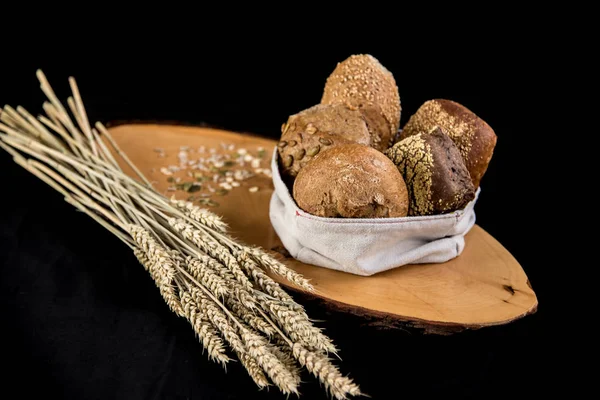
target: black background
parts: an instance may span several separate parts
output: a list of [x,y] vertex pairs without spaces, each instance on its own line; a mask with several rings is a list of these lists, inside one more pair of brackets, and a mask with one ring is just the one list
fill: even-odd
[[[40,112],[43,99],[34,71],[42,68],[62,101],[68,94],[68,76],[76,76],[91,121],[164,120],[210,125],[277,138],[287,116],[319,102],[325,79],[338,62],[355,53],[372,53],[395,75],[402,102],[402,125],[423,102],[432,98],[449,98],[469,107],[493,127],[499,139],[476,209],[478,223],[500,241],[521,262],[541,303],[537,313],[511,324],[447,337],[425,336],[403,331],[382,331],[360,325],[360,321],[342,314],[330,314],[308,303],[309,314],[327,321],[322,324],[341,349],[341,369],[355,378],[363,390],[375,399],[442,396],[451,398],[514,397],[556,388],[560,383],[542,372],[555,369],[543,344],[550,332],[551,289],[542,249],[533,238],[542,214],[537,195],[546,184],[535,178],[543,168],[534,157],[541,152],[534,133],[539,127],[534,106],[540,98],[538,73],[539,33],[527,34],[511,29],[492,35],[493,29],[479,20],[476,28],[458,32],[433,24],[434,40],[405,30],[375,31],[368,37],[326,26],[314,19],[296,28],[284,25],[256,38],[252,29],[238,30],[226,40],[233,24],[200,32],[198,25],[176,33],[154,21],[124,35],[124,19],[103,29],[115,35],[97,37],[47,29],[35,33],[47,45],[35,45],[25,40],[5,50],[6,57],[0,67],[0,104],[23,105],[34,114]],[[187,324],[170,313],[150,279],[125,247],[85,216],[75,212],[59,195],[14,164],[3,151],[0,156],[4,203],[0,215],[0,302],[6,347],[3,361],[12,367],[4,378],[5,390],[18,390],[25,398],[43,387],[44,394],[61,398],[188,399],[281,398],[276,389],[258,392],[240,366],[233,364],[226,371],[207,361]],[[325,398],[317,382],[307,375],[301,390],[305,399]],[[283,31],[300,30],[299,38],[279,38]],[[307,38],[304,32],[319,29],[320,39]],[[68,38],[83,44],[58,45]],[[90,24],[89,31],[102,28]]]

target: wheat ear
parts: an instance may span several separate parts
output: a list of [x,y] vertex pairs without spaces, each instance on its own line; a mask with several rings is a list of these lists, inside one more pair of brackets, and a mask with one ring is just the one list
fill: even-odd
[[192,296],[203,312],[208,318],[219,330],[237,355],[240,360],[245,367],[248,373],[255,383],[260,387],[264,387],[268,385],[268,380],[264,374],[256,360],[248,353],[243,342],[239,336],[235,327],[230,324],[226,315],[222,313],[216,305],[197,288],[193,288],[191,291]]
[[260,336],[243,327],[241,335],[249,353],[258,363],[263,369],[269,377],[284,394],[289,394],[291,393],[298,394],[297,385],[298,387],[298,381],[295,375],[270,351],[266,341]]
[[163,298],[171,310],[177,315],[181,317],[185,317],[185,313],[182,307],[180,299],[176,291],[171,282],[165,282],[163,275],[161,274],[162,268],[157,267],[154,262],[150,260],[147,254],[144,250],[138,248],[133,251],[138,260],[150,274],[159,290]]
[[215,295],[215,296],[223,298],[229,295],[230,291],[227,282],[205,263],[196,258],[188,257],[186,264],[188,270],[192,275]]
[[285,265],[266,253],[261,248],[255,247],[246,248],[246,251],[250,253],[258,265],[282,277],[299,287],[310,292],[314,292],[315,289],[308,279]]
[[192,326],[196,334],[206,350],[207,349],[209,357],[225,365],[230,359],[226,354],[226,350],[218,332],[215,328],[199,310],[197,305],[188,291],[184,291],[181,296],[181,303],[182,303],[185,316]]
[[357,396],[362,394],[359,388],[350,378],[344,377],[325,355],[310,351],[298,343],[293,345],[292,352],[294,356],[302,366],[303,366],[323,383],[329,392],[337,399],[342,400],[347,399],[347,395]]
[[247,286],[249,284],[248,279],[241,269],[236,260],[227,250],[227,249],[221,246],[208,235],[206,233],[194,228],[193,226],[182,219],[175,218],[171,218],[167,221],[171,227],[182,235],[187,240],[191,242],[207,254],[223,263],[243,286]]
[[175,199],[174,197],[171,197],[170,202],[178,209],[186,214],[193,220],[205,226],[213,229],[224,234],[227,230],[228,226],[220,217],[208,210],[197,206],[190,202]]

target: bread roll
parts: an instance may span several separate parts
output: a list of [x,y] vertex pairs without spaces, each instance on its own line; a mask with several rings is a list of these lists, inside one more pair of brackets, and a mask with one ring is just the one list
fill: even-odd
[[453,101],[441,99],[435,99],[425,102],[410,119],[404,127],[400,138],[402,138],[428,131],[436,126],[441,127],[450,137],[459,149],[468,170],[471,176],[474,187],[478,188],[481,180],[485,173],[493,154],[497,139],[496,135],[490,126],[467,108]]
[[313,215],[324,217],[368,218],[401,217],[408,215],[408,195],[406,186],[402,177],[395,165],[382,153],[370,147],[357,144],[346,144],[334,147],[318,155],[299,172],[293,186],[293,197],[301,209]]
[[388,149],[392,138],[399,129],[401,107],[399,94],[394,77],[377,59],[370,55],[353,55],[337,65],[337,66],[326,82],[321,102],[323,104],[346,104],[351,107],[360,110],[366,118],[372,138],[372,147],[381,150]]
[[341,144],[354,143],[370,145],[371,139],[365,120],[359,111],[352,110],[341,104],[335,105],[317,105],[289,117],[287,123],[282,126],[282,135],[278,147],[279,156],[281,161],[280,166],[284,175],[295,177],[302,167],[308,163],[311,159],[322,151]]
[[406,183],[410,200],[408,215],[412,216],[440,214],[446,213],[461,209],[470,201],[474,199],[475,191],[471,178],[458,149],[452,140],[438,126],[429,132],[416,134],[397,143],[385,153],[398,168]]

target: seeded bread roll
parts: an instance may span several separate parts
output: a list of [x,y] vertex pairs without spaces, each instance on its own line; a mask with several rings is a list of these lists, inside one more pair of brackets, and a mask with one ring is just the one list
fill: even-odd
[[310,214],[323,217],[368,218],[403,217],[407,215],[408,207],[408,194],[404,180],[395,165],[382,153],[370,147],[357,144],[346,144],[331,148],[316,157],[299,172],[293,185],[293,196],[299,207]]
[[366,118],[372,137],[372,147],[381,150],[388,149],[391,140],[399,128],[401,108],[399,93],[393,75],[377,59],[370,55],[353,55],[337,65],[337,66],[326,82],[321,102],[323,104],[345,104],[352,108],[359,109]]
[[402,140],[389,149],[385,153],[398,168],[407,184],[409,199],[409,216],[441,214],[461,209],[470,201],[474,199],[475,191],[471,178],[458,149],[451,139],[440,127],[436,127],[429,132],[416,134]]
[[474,187],[478,188],[481,180],[485,173],[493,154],[497,139],[496,135],[490,126],[467,108],[453,101],[441,99],[434,99],[424,103],[404,126],[401,137],[405,138],[409,136],[428,131],[436,126],[441,127],[450,137],[459,149],[468,170],[471,176]]
[[282,135],[278,146],[278,150],[283,174],[294,178],[300,170],[316,155],[328,148],[342,144],[355,143],[366,145],[370,145],[371,139],[365,120],[359,111],[352,110],[341,104],[336,105],[317,105],[289,117],[287,123],[282,126]]

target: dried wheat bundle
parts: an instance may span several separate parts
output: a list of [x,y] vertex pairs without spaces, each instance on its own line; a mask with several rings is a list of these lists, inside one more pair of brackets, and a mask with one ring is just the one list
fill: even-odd
[[[33,116],[23,108],[6,106],[0,113],[0,147],[12,155],[15,162],[62,194],[65,200],[107,229],[133,250],[135,256],[152,277],[161,295],[174,313],[188,320],[209,358],[224,365],[236,356],[259,388],[275,384],[284,394],[299,393],[300,367],[304,367],[322,382],[329,393],[338,399],[361,394],[359,388],[350,378],[343,376],[327,355],[336,351],[333,343],[318,327],[314,326],[301,305],[297,303],[266,272],[276,274],[307,290],[314,290],[307,280],[262,250],[236,241],[227,233],[227,226],[218,215],[187,202],[166,198],[152,188],[150,183],[121,150],[101,123],[90,125],[75,79],[69,78],[72,95],[67,101],[68,111],[58,99],[42,72],[38,71],[37,76],[48,101],[43,104],[45,115]],[[123,172],[117,158],[132,168],[140,180],[133,179]]]

